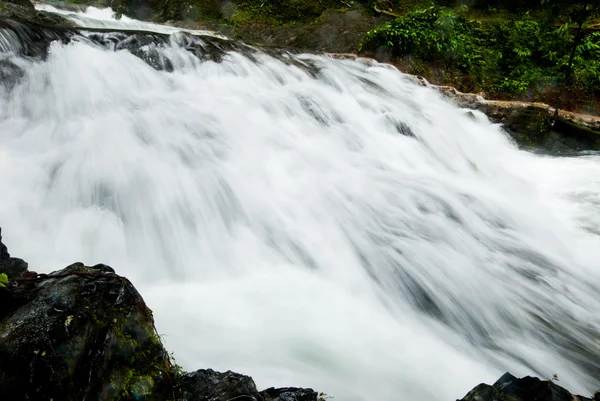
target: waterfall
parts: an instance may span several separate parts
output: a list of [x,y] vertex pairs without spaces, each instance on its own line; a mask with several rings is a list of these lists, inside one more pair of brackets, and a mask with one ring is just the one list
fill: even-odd
[[370,60],[343,59],[247,46],[205,32],[189,31],[126,19],[115,21],[110,10],[69,12],[38,6],[67,15],[81,26],[122,31],[58,34],[39,57],[24,55],[17,31],[0,25],[0,222],[11,253],[28,261],[32,270],[48,272],[77,261],[108,264],[133,281],[153,311],[167,348],[184,368],[230,369],[253,376],[259,385],[309,386],[342,400],[451,400],[461,397],[478,382],[492,381],[505,371],[551,377],[554,372],[572,392],[591,393],[600,387],[600,155],[591,153],[570,157],[539,155],[519,150],[506,133],[480,113],[458,109],[433,90],[417,85],[393,67]]

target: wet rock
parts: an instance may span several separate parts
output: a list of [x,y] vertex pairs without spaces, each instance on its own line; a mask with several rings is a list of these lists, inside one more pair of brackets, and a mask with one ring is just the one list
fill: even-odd
[[0,227],[0,262],[10,258],[10,255],[6,246],[2,241],[2,232]]
[[291,387],[275,389],[271,388],[258,392],[255,384],[251,377],[228,371],[224,373],[215,372],[211,369],[204,369],[183,375],[179,382],[179,386],[182,392],[182,401],[228,401],[232,400],[241,401],[317,401],[319,398],[318,393],[311,389],[307,389]]
[[502,124],[504,128],[515,140],[520,146],[541,148],[562,153],[571,151],[592,150],[600,150],[600,117],[580,114],[560,110],[558,116],[554,117],[555,110],[546,104],[531,102],[485,100],[480,94],[463,93],[452,87],[431,85],[424,80],[414,80],[424,86],[428,86],[437,90],[461,107],[479,110],[487,115],[492,122]]
[[8,3],[10,3],[18,5],[26,8],[33,9],[34,9],[34,7],[31,1],[27,0],[9,0],[5,2]]
[[222,373],[216,372],[211,369],[203,369],[183,375],[180,381],[180,386],[182,390],[182,401],[225,401],[233,399],[239,400],[260,401],[261,399],[255,384],[251,377],[229,371]]
[[[517,378],[509,373],[506,373],[491,386],[486,384],[481,384],[477,386],[466,395],[461,401],[575,401],[591,401],[596,399],[588,398],[583,396],[571,394],[569,391],[558,385],[553,381],[547,381],[532,377]],[[600,399],[600,394],[597,394],[596,398]]]
[[13,401],[60,400],[152,400],[161,401],[172,399],[174,370],[154,328],[152,315],[139,294],[128,280],[115,274],[106,266],[91,268],[78,263],[51,274],[15,279],[16,284],[0,292],[0,399]]
[[[0,0],[0,22],[6,19],[10,19],[21,22],[25,22],[41,26],[47,26],[67,28],[68,27],[75,27],[75,24],[60,15],[50,13],[43,11],[37,11],[30,0]],[[0,28],[2,28],[2,24],[0,24]]]
[[20,277],[23,273],[27,271],[28,266],[26,262],[21,259],[17,258],[11,257],[6,246],[2,241],[1,228],[0,229],[0,273],[6,274],[9,280],[11,280]]
[[0,86],[2,86],[9,90],[24,76],[24,71],[14,63],[8,60],[0,60]]
[[264,401],[316,401],[320,399],[319,394],[311,389],[296,388],[294,387],[290,387],[286,388],[278,388],[280,389],[270,388],[260,392],[260,395]]

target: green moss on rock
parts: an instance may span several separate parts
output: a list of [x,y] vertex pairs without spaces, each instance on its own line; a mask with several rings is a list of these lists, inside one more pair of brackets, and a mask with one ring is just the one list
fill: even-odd
[[173,398],[174,368],[156,333],[151,312],[129,281],[115,274],[107,266],[87,267],[78,263],[51,275],[19,280],[16,287],[0,294],[0,302],[11,309],[11,313],[0,320],[0,399],[23,400],[65,400],[100,399],[110,401],[141,400],[150,401],[165,401]]

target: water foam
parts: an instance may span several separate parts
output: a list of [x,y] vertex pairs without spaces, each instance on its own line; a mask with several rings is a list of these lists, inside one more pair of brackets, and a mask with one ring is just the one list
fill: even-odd
[[185,368],[234,369],[253,376],[260,385],[309,385],[339,399],[456,399],[480,381],[492,381],[507,369],[517,374],[561,375],[561,383],[575,391],[589,392],[598,387],[598,365],[600,221],[600,156],[557,158],[520,152],[507,135],[479,114],[473,120],[429,89],[416,86],[392,67],[367,61],[335,60],[321,56],[228,53],[221,63],[197,60],[174,42],[161,50],[175,60],[173,73],[158,72],[127,51],[110,51],[75,40],[67,45],[54,44],[45,63],[18,59],[26,75],[0,98],[0,217],[10,252],[26,259],[34,270],[50,271],[75,261],[110,264],[136,284],[153,310],[166,344]]

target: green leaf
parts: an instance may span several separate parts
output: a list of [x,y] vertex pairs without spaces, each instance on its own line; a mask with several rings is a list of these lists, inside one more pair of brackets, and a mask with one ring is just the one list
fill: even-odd
[[8,276],[4,273],[0,273],[0,285],[1,287],[5,287],[8,283]]

